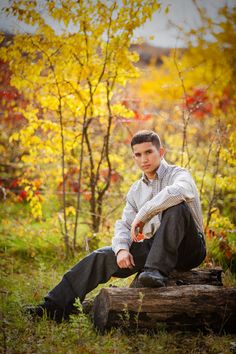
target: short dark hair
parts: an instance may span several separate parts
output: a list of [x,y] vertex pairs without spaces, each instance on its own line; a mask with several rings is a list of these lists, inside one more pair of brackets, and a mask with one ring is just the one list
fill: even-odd
[[143,131],[138,131],[132,138],[131,143],[131,147],[133,150],[133,146],[137,144],[140,144],[146,142],[150,142],[159,150],[161,146],[161,141],[159,136],[154,131],[148,130],[141,130]]

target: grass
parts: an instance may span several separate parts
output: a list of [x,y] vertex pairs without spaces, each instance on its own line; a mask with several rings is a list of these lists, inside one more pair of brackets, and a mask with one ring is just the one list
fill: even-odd
[[[84,314],[80,316],[73,315],[69,322],[59,324],[43,319],[37,322],[29,319],[22,311],[23,306],[27,304],[38,304],[49,289],[56,285],[63,273],[79,260],[71,259],[65,261],[63,255],[63,246],[56,222],[56,217],[50,213],[43,222],[36,222],[31,220],[27,206],[6,204],[0,211],[1,224],[0,228],[1,238],[1,327],[1,349],[3,353],[103,353],[178,353],[233,353],[231,348],[236,341],[236,336],[230,335],[219,336],[212,333],[204,334],[200,332],[195,333],[179,332],[168,333],[162,328],[156,333],[142,333],[138,330],[132,334],[127,334],[124,329],[114,329],[102,335],[96,331],[89,318]],[[126,286],[131,279],[111,280],[114,285]],[[227,274],[227,282],[233,281],[232,274]],[[101,286],[90,294],[95,297]],[[84,256],[80,253],[79,258]]]

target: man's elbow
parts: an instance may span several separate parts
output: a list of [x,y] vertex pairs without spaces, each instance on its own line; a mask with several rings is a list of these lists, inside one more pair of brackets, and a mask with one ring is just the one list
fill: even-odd
[[190,188],[186,188],[178,186],[179,187],[173,187],[168,189],[168,192],[170,195],[171,196],[177,197],[179,200],[184,201],[190,201],[194,199],[194,194]]

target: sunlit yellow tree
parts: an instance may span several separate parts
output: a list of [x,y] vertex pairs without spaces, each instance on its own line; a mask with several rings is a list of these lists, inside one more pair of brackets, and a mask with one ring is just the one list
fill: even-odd
[[[114,126],[113,122],[117,116],[131,117],[132,113],[118,102],[117,97],[122,94],[122,89],[130,79],[138,76],[138,70],[134,65],[138,58],[135,53],[129,51],[134,29],[143,24],[160,6],[157,1],[123,1],[121,5],[118,1],[55,1],[13,1],[4,11],[15,16],[20,20],[35,27],[34,34],[15,34],[14,39],[1,48],[0,55],[3,60],[9,63],[12,74],[11,84],[23,93],[29,103],[25,109],[18,108],[28,122],[21,131],[12,136],[12,140],[20,140],[21,144],[28,149],[29,154],[22,159],[31,168],[37,169],[45,181],[54,175],[54,185],[62,184],[63,213],[61,225],[67,253],[76,247],[77,239],[78,217],[81,210],[81,195],[84,190],[89,194],[90,212],[93,231],[97,232],[101,221],[103,200],[111,182],[113,168],[111,142]],[[76,183],[77,201],[75,206],[68,198],[66,193],[68,172],[72,168],[77,168],[77,179]],[[34,192],[35,187],[26,173],[24,180],[28,194],[28,198],[32,203],[34,215],[40,217],[41,210]],[[73,243],[70,242],[70,231],[68,224],[68,216],[71,212],[76,217],[73,226]]]

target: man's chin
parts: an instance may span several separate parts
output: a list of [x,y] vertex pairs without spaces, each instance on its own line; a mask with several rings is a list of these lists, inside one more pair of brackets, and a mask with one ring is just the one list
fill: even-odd
[[150,168],[146,168],[148,169],[143,169],[144,174],[146,174],[153,175],[151,174],[155,175],[156,169]]

